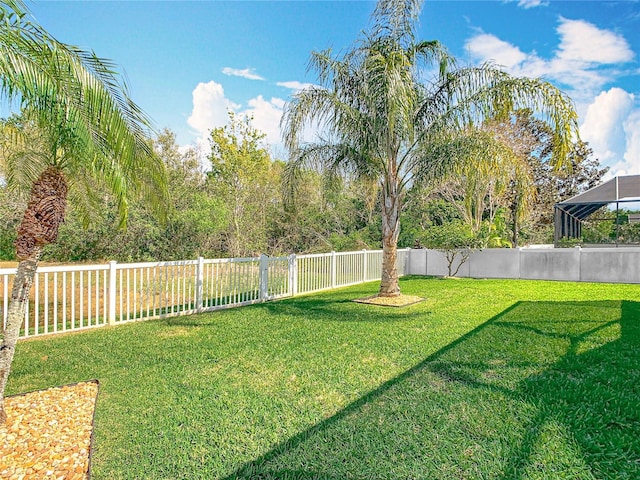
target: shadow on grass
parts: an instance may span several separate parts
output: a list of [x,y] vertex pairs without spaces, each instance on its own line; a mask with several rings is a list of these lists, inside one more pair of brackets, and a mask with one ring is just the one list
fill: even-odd
[[280,317],[288,316],[314,322],[364,322],[387,323],[409,320],[413,318],[422,317],[430,313],[423,304],[419,303],[400,308],[392,308],[376,305],[371,305],[353,302],[354,299],[370,296],[372,292],[365,290],[359,290],[345,293],[333,291],[325,295],[319,294],[285,299],[236,308],[222,309],[197,315],[170,317],[165,320],[166,324],[172,326],[202,326],[206,325],[217,326],[219,318],[210,317],[212,312],[218,315],[253,315],[257,312],[265,312],[270,317],[274,315]]
[[640,303],[624,301],[596,301],[588,302],[518,302],[401,375],[359,399],[335,415],[279,445],[225,478],[297,479],[424,478],[640,478],[640,353]]
[[288,315],[316,321],[345,322],[381,322],[388,323],[396,321],[405,321],[417,317],[422,317],[429,314],[424,305],[417,303],[399,308],[391,308],[383,306],[354,302],[353,300],[371,295],[363,294],[352,294],[347,298],[336,299],[332,297],[313,297],[297,298],[291,301],[284,301],[277,304],[272,303],[261,306],[271,313],[279,315]]

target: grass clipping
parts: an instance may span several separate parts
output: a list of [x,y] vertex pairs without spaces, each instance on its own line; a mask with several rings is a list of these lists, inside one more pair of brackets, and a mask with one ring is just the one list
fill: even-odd
[[399,307],[403,307],[415,304],[424,301],[425,299],[418,296],[401,294],[393,297],[384,297],[376,295],[353,300],[354,302],[382,306]]

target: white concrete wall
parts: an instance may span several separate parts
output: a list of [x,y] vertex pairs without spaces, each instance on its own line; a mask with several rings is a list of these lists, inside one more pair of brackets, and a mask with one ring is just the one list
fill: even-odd
[[581,259],[580,257],[581,281],[623,283],[640,283],[640,249],[634,248],[601,249],[581,249]]
[[436,250],[428,250],[427,257],[427,274],[430,275],[441,276],[445,276],[448,274],[447,263],[444,253],[440,251]]
[[[479,278],[512,278],[622,283],[640,283],[640,248],[584,248],[577,247],[564,249],[537,248],[489,249],[472,252],[471,256],[458,272],[456,276]],[[442,251],[420,249],[411,251],[409,255],[408,274],[443,276],[448,274],[446,257]]]
[[520,249],[520,278],[529,279],[561,280],[572,281],[580,281],[580,247],[575,248],[562,249]]
[[520,249],[503,249],[497,248],[473,252],[468,261],[469,265],[469,276],[476,278],[520,278]]
[[428,275],[427,270],[427,259],[428,249],[412,249],[409,251],[408,270],[408,274],[413,275]]

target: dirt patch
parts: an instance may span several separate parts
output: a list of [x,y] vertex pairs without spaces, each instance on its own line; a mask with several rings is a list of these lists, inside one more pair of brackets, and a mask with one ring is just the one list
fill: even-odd
[[424,301],[424,298],[417,296],[400,294],[399,296],[391,297],[381,297],[376,295],[368,297],[352,300],[355,302],[382,306],[401,307],[412,305]]
[[98,390],[98,381],[91,381],[18,395],[5,398],[5,409],[8,417],[6,425],[0,426],[0,478],[9,479],[37,478],[42,479],[66,479],[77,480],[89,478],[90,472],[90,456],[95,406]]

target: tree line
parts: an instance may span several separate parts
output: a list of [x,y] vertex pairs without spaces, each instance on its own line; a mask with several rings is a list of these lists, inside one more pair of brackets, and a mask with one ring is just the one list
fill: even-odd
[[[129,199],[127,225],[121,229],[117,202],[107,190],[96,185],[92,202],[73,203],[68,206],[65,221],[60,225],[57,243],[44,246],[41,259],[51,262],[83,262],[115,259],[122,262],[184,259],[202,256],[209,258],[254,256],[263,253],[270,255],[370,248],[379,248],[379,230],[375,221],[377,191],[361,182],[328,177],[316,172],[307,172],[303,185],[291,199],[283,186],[282,177],[286,162],[271,157],[263,134],[252,127],[250,119],[231,116],[228,126],[210,131],[211,154],[204,159],[195,148],[181,149],[173,132],[165,129],[153,140],[152,148],[165,166],[170,203],[164,219],[159,219],[143,196],[133,194]],[[0,260],[16,260],[15,240],[27,201],[27,192],[16,191],[4,182],[0,186]],[[40,135],[38,129],[13,117],[2,122],[1,142],[3,163],[26,154],[12,142],[13,129],[19,124],[32,139]]]
[[[230,114],[229,125],[210,131],[211,153],[204,158],[195,148],[182,149],[177,143],[175,134],[166,128],[157,135],[151,146],[165,166],[169,195],[172,200],[164,221],[159,220],[143,197],[131,197],[126,228],[121,228],[116,202],[104,188],[90,208],[84,203],[70,205],[57,242],[43,248],[42,259],[52,262],[81,262],[115,260],[122,262],[253,256],[261,254],[278,255],[381,248],[380,187],[371,180],[310,169],[305,171],[294,192],[288,191],[284,181],[286,162],[272,157],[264,135],[252,126],[251,119]],[[553,238],[553,204],[594,186],[607,170],[599,166],[587,144],[577,141],[570,150],[571,169],[555,170],[549,162],[551,148],[548,127],[524,110],[501,127],[493,125],[492,129],[520,129],[519,134],[508,137],[523,154],[527,189],[524,195],[519,196],[512,170],[503,168],[492,170],[482,179],[483,170],[470,161],[457,172],[429,184],[414,184],[408,190],[398,243],[401,248],[419,246],[439,248],[472,246],[503,247],[527,243],[550,243]],[[18,195],[4,183],[0,188],[0,260],[14,260],[18,224],[26,206],[26,196]],[[13,117],[2,122],[2,159],[26,155],[12,141],[15,128],[22,128],[25,135],[31,135],[30,145],[37,145],[38,129]]]

